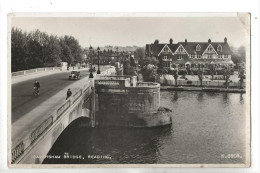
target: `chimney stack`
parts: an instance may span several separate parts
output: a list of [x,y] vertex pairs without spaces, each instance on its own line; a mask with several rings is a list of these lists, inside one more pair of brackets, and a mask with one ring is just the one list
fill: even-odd
[[169,43],[172,44],[173,43],[173,39],[171,38],[170,37]]
[[187,39],[185,39],[185,45],[184,43],[185,47],[187,43]]
[[225,37],[224,39],[224,43],[227,43],[227,38]]
[[211,43],[211,39],[208,39],[208,43]]

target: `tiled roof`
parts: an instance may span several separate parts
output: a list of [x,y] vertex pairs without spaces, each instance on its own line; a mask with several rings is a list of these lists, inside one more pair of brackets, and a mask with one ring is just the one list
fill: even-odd
[[[146,50],[151,50],[150,54],[152,52],[154,53],[152,54],[157,56],[161,51],[166,44],[146,44]],[[178,44],[167,44],[167,45],[170,49],[172,52],[173,53],[175,52],[178,47]],[[150,49],[149,47],[150,45]]]
[[[176,44],[167,44],[167,45],[171,50],[174,53],[179,46],[181,44],[189,54],[199,54],[201,55],[209,45],[210,44],[212,45],[215,50],[218,54],[232,54],[232,52],[228,44],[229,43],[219,42],[210,42],[212,43],[204,42],[187,42],[185,45],[185,42],[179,42]],[[151,50],[150,53],[153,52],[153,55],[158,55],[166,44],[146,44],[146,51]],[[196,51],[196,46],[199,44],[201,48],[200,51]],[[217,48],[220,44],[222,48],[222,51],[217,51]]]
[[[183,45],[183,46],[189,54],[202,54],[209,45],[210,44],[212,45],[215,50],[218,54],[232,54],[232,52],[228,44],[229,43],[219,42],[210,42],[212,43],[204,42],[187,42],[185,45],[185,42],[180,42],[178,43]],[[196,51],[196,46],[199,44],[201,48],[201,51]],[[218,44],[219,45],[223,46],[222,47],[222,51],[217,51]]]

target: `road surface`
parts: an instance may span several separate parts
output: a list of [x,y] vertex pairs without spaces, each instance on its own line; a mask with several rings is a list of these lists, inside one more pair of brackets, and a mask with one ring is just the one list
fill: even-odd
[[[28,80],[14,84],[12,86],[11,101],[12,105],[11,106],[12,113],[11,120],[13,124],[16,120],[17,120],[24,115],[29,112],[40,104],[48,99],[54,95],[59,91],[65,88],[69,85],[76,81],[74,80],[68,80],[68,79],[70,72],[60,72],[62,73],[57,73],[52,75],[44,76],[36,79],[39,81],[40,85],[40,95],[36,97],[34,96],[33,95],[33,87],[35,79]],[[90,73],[86,70],[82,70],[84,71],[81,71],[81,78],[87,77]],[[108,68],[105,68],[101,67],[101,71]],[[66,97],[66,93],[64,93],[64,97]]]

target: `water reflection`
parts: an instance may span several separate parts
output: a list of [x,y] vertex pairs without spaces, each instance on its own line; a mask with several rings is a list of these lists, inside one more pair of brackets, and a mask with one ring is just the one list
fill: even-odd
[[[140,163],[175,164],[198,164],[202,163],[209,164],[239,164],[245,162],[245,148],[246,144],[245,139],[245,99],[243,94],[231,93],[214,93],[199,92],[169,91],[161,91],[161,105],[173,110],[171,115],[173,122],[172,127],[162,128],[152,128],[148,129],[142,128],[114,128],[110,127],[102,128],[90,128],[84,125],[87,120],[79,119],[74,122],[63,132],[48,154],[59,154],[63,155],[65,151],[74,154],[81,154],[86,156],[91,154],[110,155],[112,159],[110,160],[103,159],[67,160],[61,159],[57,160],[45,159],[44,163],[54,164],[88,164],[93,163],[98,164],[105,163],[109,164],[126,163],[131,163],[136,164]],[[242,159],[221,159],[221,154],[229,154],[232,153],[242,155]]]
[[162,147],[160,141],[168,136],[170,136],[172,132],[171,127],[159,128],[152,129],[126,128],[106,127],[102,127],[92,128],[80,126],[82,120],[77,120],[67,128],[62,134],[47,155],[58,154],[62,155],[66,152],[76,154],[82,154],[86,159],[88,155],[110,155],[111,160],[105,159],[96,159],[74,160],[62,159],[57,160],[51,159],[45,159],[43,164],[57,164],[67,162],[70,164],[83,164],[116,163],[123,163],[127,164],[136,163],[158,163],[158,153],[161,147]]
[[227,104],[228,106],[229,102],[229,93],[224,92],[222,95],[223,95],[223,103]]
[[199,92],[197,96],[197,100],[201,102],[203,101],[203,97],[204,93],[203,92]]
[[243,95],[245,94],[241,93],[240,96],[240,104],[244,104],[244,100]]
[[172,101],[177,101],[178,99],[178,93],[179,92],[175,91],[173,96]]

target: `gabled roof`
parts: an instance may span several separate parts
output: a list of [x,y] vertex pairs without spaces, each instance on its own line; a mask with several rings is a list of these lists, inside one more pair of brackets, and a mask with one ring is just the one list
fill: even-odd
[[[218,54],[232,54],[232,52],[228,44],[229,43],[219,42],[210,42],[212,43],[204,42],[187,42],[185,45],[185,42],[180,42],[177,44],[182,44],[183,46],[189,54],[202,54],[208,46],[210,44],[212,45],[215,50]],[[199,44],[201,48],[201,50],[200,51],[196,51],[196,46]],[[222,51],[217,51],[218,44],[219,45],[223,46],[222,47]]]
[[[179,45],[177,44],[146,44],[146,51],[152,50],[150,51],[153,52],[153,55],[157,56],[162,50],[164,47],[166,45],[170,48],[171,52],[172,52],[174,53],[178,47]],[[150,50],[149,48],[150,45]]]

